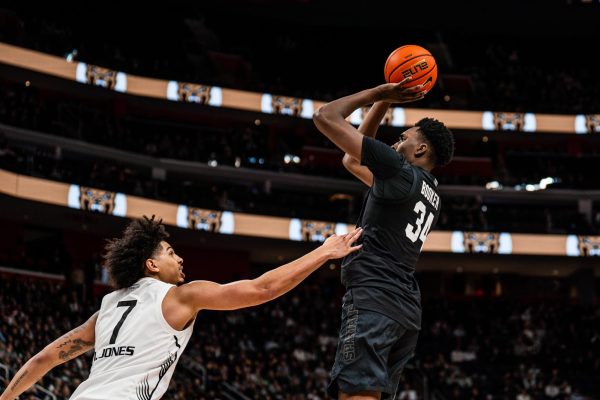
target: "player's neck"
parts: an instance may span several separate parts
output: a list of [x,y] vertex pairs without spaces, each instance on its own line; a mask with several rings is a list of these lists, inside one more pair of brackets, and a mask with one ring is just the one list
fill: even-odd
[[412,160],[414,161],[410,164],[412,165],[419,168],[424,170],[428,172],[429,173],[431,173],[432,169],[433,169],[430,164],[419,159],[415,159],[417,160]]

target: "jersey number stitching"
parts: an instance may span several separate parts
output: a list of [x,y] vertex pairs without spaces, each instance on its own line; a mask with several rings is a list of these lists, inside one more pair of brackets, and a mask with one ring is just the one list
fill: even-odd
[[426,208],[422,201],[418,201],[415,205],[414,210],[418,215],[417,219],[415,223],[416,227],[408,223],[405,230],[407,238],[409,238],[413,243],[420,239],[424,243],[429,232],[433,221],[434,216],[433,212],[430,212],[427,217],[427,219],[424,226],[422,226],[425,219],[426,212]]
[[129,307],[123,314],[120,320],[116,325],[113,331],[109,344],[114,344],[120,329],[128,315],[137,304],[137,300],[131,300],[127,301],[122,301],[118,302],[117,307]]

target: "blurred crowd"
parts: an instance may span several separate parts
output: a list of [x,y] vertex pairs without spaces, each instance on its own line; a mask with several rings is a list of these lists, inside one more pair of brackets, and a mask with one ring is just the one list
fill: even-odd
[[485,399],[490,398],[523,400],[544,399],[581,399],[586,398],[582,393],[595,394],[600,393],[594,374],[599,365],[598,348],[600,344],[600,309],[596,307],[583,307],[561,302],[535,301],[486,300],[452,302],[443,300],[438,302],[426,301],[424,315],[426,323],[420,338],[420,365],[447,399]]
[[[597,374],[600,369],[600,309],[561,301],[526,301],[472,298],[465,301],[445,299],[424,300],[424,322],[416,358],[410,363],[399,390],[400,400],[420,400],[425,389],[444,400],[593,400],[600,391]],[[308,56],[325,61],[329,47],[313,45],[328,36],[322,31],[264,29],[262,34],[233,35],[211,17],[190,9],[170,16],[154,15],[144,21],[164,29],[129,30],[128,16],[115,13],[113,29],[102,36],[89,20],[73,18],[74,9],[67,9],[62,16],[18,6],[0,9],[0,41],[144,76],[194,82],[329,101],[375,82],[374,78],[354,79],[355,71],[336,70],[338,80],[316,70],[321,63],[307,63]],[[166,398],[212,400],[231,398],[231,393],[241,393],[253,400],[325,400],[326,382],[335,352],[341,294],[339,284],[305,284],[284,298],[260,307],[228,313],[202,312],[197,321],[196,331],[177,368]],[[0,81],[0,123],[158,158],[192,161],[213,166],[228,166],[353,180],[352,176],[340,166],[341,155],[328,140],[300,123],[278,130],[264,124],[233,122],[227,127],[164,119],[147,113],[137,115],[117,101],[85,101],[13,82]],[[309,191],[275,188],[270,181],[237,184],[197,180],[182,176],[157,177],[151,169],[65,151],[59,146],[46,146],[8,139],[0,131],[0,168],[18,173],[209,209],[355,223],[362,203],[361,194],[337,196]],[[545,42],[534,56],[523,41],[486,37],[474,38],[480,45],[463,46],[460,36],[431,32],[440,49],[445,49],[444,66],[438,85],[418,107],[576,114],[600,110],[600,90],[587,63],[549,63],[540,58]],[[52,340],[86,320],[100,306],[87,285],[16,280],[0,274],[0,363],[8,368],[11,376],[20,365]],[[484,185],[495,179],[508,187],[537,181],[548,176],[560,179],[553,187],[588,190],[599,188],[600,146],[594,138],[551,147],[525,142],[515,145],[478,144],[471,153],[457,149],[461,156],[487,157],[493,168],[487,174],[475,168],[463,175],[440,171],[439,180],[442,185]],[[586,218],[575,204],[503,204],[476,197],[444,196],[442,210],[436,229],[567,234],[600,234],[600,201],[591,205],[591,218]],[[72,263],[63,244],[50,241],[36,249],[22,240],[11,254],[0,254],[0,263],[24,269],[69,274]],[[75,387],[87,376],[92,361],[89,354],[56,368],[39,383],[59,399],[68,399]],[[87,276],[106,282],[106,272],[97,253],[83,267]],[[32,390],[25,399],[44,399],[43,392]],[[280,68],[272,60],[273,52],[290,68]],[[0,373],[0,390],[8,383]]]
[[[432,21],[418,28],[403,24],[371,26],[371,35],[364,35],[364,24],[374,23],[364,16],[330,13],[328,25],[311,25],[302,18],[283,22],[260,8],[200,6],[173,7],[164,12],[149,12],[139,29],[131,29],[138,11],[121,8],[114,14],[110,30],[104,29],[103,21],[87,18],[76,5],[57,13],[15,4],[0,11],[4,23],[0,32],[0,40],[45,52],[138,75],[303,97],[326,101],[381,82],[384,59],[399,43],[393,36],[422,44],[433,52],[440,65],[440,85],[421,103],[424,107],[556,113],[589,113],[600,108],[600,87],[588,84],[594,80],[594,72],[586,62],[575,62],[569,57],[555,57],[555,38],[550,28],[539,29],[535,35],[525,34],[515,39],[515,34],[505,22],[498,21],[506,31],[504,36],[466,25],[457,30]],[[592,36],[571,29],[568,33],[573,36],[568,48],[572,53],[585,52],[594,44]],[[286,8],[284,4],[279,13],[309,12],[298,8]],[[354,27],[344,24],[344,18],[363,19]],[[352,66],[344,66],[339,57],[352,57]],[[556,15],[556,6],[549,10]],[[304,2],[309,11],[311,5]],[[320,9],[313,7],[317,15]]]
[[[154,175],[151,168],[73,154],[63,150],[58,146],[23,144],[8,139],[0,133],[0,168],[22,174],[91,187],[200,208],[295,218],[351,223],[356,223],[364,195],[357,193],[335,195],[303,187],[295,189],[279,187],[269,180],[238,183],[196,179],[192,177],[169,173],[166,179]],[[448,230],[545,233],[564,234],[598,234],[600,230],[600,202],[593,202],[590,219],[580,212],[576,201],[554,204],[546,202],[523,204],[514,201],[506,203],[492,200],[479,196],[443,195],[443,206],[435,229]]]
[[[158,158],[192,161],[213,166],[226,166],[347,179],[353,178],[341,165],[342,153],[308,122],[287,124],[261,123],[259,119],[255,123],[233,118],[224,123],[210,116],[190,118],[164,111],[160,116],[150,108],[146,109],[118,101],[98,102],[1,80],[0,89],[0,122],[14,126]],[[530,183],[538,183],[542,178],[553,177],[559,180],[551,187],[578,189],[595,189],[600,183],[593,167],[600,162],[600,145],[594,138],[560,137],[541,137],[534,143],[524,140],[507,141],[487,135],[477,142],[476,136],[456,133],[457,146],[456,155],[464,163],[472,162],[470,173],[457,173],[451,168],[442,168],[434,171],[440,183],[482,186],[495,179],[508,187]],[[398,128],[383,127],[378,137],[389,144],[397,140]],[[486,159],[486,170],[477,169],[476,161]]]
[[[529,400],[538,399],[589,400],[591,394],[600,392],[596,375],[600,362],[600,311],[597,307],[581,306],[560,301],[517,301],[504,299],[474,298],[467,300],[436,299],[424,299],[424,321],[416,356],[407,368],[398,393],[402,400],[422,399],[425,384],[431,394],[447,400]],[[201,312],[197,320],[195,332],[176,370],[166,399],[225,399],[227,394],[241,393],[253,400],[326,400],[326,385],[336,346],[339,318],[340,286],[336,283],[321,284],[310,281],[288,295],[262,306],[231,312]],[[60,284],[3,277],[0,284],[0,362],[11,369],[11,376],[22,363],[61,334],[81,323],[98,308],[98,300],[86,301],[74,290]],[[74,389],[89,373],[90,359],[89,354],[54,369],[40,384],[61,399],[67,399]]]

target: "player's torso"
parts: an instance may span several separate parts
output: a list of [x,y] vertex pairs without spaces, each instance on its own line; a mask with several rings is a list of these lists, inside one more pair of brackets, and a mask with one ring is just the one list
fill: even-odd
[[429,231],[436,221],[440,210],[440,200],[434,177],[416,167],[408,166],[413,177],[408,194],[402,198],[381,198],[386,189],[390,190],[392,185],[387,188],[376,187],[377,183],[373,185],[363,206],[358,225],[364,228],[361,240],[363,247],[345,258],[342,267],[342,282],[351,292],[355,308],[375,311],[394,319],[404,327],[417,330],[421,329],[421,313],[420,292],[414,271],[421,249]]
[[[431,229],[435,224],[439,215],[441,204],[440,196],[437,190],[437,182],[433,176],[419,168],[410,166],[414,179],[409,194],[402,198],[387,198],[382,195],[385,189],[373,187],[365,200],[358,225],[364,229],[362,236],[363,248],[358,252],[351,255],[344,261],[344,265],[350,267],[346,272],[347,280],[355,282],[361,279],[380,279],[384,281],[403,279],[405,274],[412,275],[423,245]],[[391,182],[385,182],[390,186]]]
[[90,377],[78,389],[72,399],[85,399],[116,398],[146,400],[156,399],[165,391],[176,364],[192,333],[193,324],[183,331],[176,331],[167,323],[162,314],[161,305],[165,295],[172,286],[151,278],[143,278],[130,288],[116,291],[106,296],[103,300],[96,324],[95,333],[95,349]]

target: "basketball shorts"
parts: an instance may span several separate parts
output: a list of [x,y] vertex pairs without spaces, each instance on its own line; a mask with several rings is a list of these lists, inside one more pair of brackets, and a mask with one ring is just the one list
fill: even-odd
[[393,399],[398,387],[401,372],[409,359],[414,355],[419,332],[415,330],[407,330],[396,321],[383,314],[369,310],[357,309],[352,296],[352,288],[344,294],[342,309],[342,319],[337,349],[334,363],[331,373],[328,393],[337,400],[339,391],[349,394],[354,394],[367,391],[375,391],[383,393],[381,399]]

